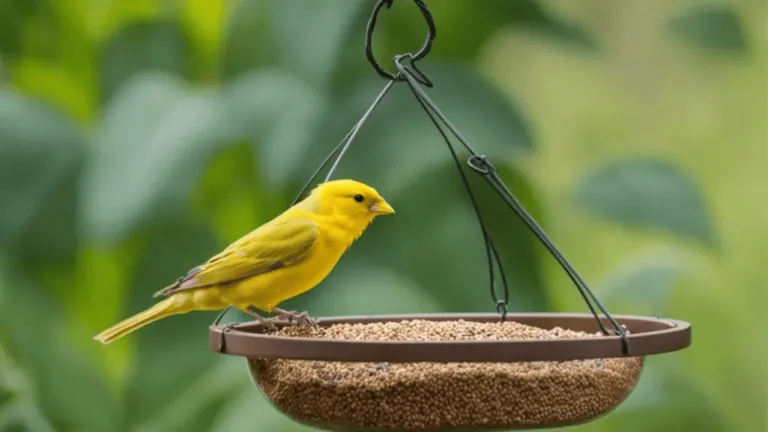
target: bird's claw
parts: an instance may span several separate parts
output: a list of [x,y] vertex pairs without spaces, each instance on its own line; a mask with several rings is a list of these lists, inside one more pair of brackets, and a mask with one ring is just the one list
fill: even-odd
[[278,329],[272,318],[265,318],[249,308],[247,308],[243,311],[250,316],[255,319],[255,321],[265,328],[266,330],[271,331]]
[[277,314],[277,318],[282,318],[287,319],[289,323],[293,324],[295,320],[295,323],[301,325],[316,325],[318,321],[317,319],[310,316],[306,310],[298,314],[296,311],[289,311],[279,310]]
[[274,331],[278,329],[278,328],[274,322],[274,320],[269,318],[264,318],[260,320],[259,319],[259,323],[262,327],[268,331]]

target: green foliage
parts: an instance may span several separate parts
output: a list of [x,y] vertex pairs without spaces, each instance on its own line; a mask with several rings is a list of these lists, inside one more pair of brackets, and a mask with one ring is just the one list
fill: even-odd
[[82,214],[87,232],[93,238],[105,239],[112,242],[123,240],[140,223],[152,218],[178,216],[181,208],[192,191],[201,171],[227,133],[224,129],[224,110],[217,95],[209,92],[192,92],[183,81],[171,76],[152,72],[137,76],[124,86],[106,108],[101,125],[95,136],[95,145],[84,171]]
[[[616,411],[624,416],[622,423],[616,426],[628,431],[641,431],[665,429],[670,424],[684,424],[692,430],[703,430],[716,432],[729,430],[722,420],[723,414],[714,397],[688,372],[679,363],[659,357],[649,359],[645,365],[638,385],[631,395]],[[648,419],[648,411],[663,413]]]
[[709,4],[692,6],[671,19],[669,23],[669,30],[675,35],[690,43],[704,49],[718,51],[742,53],[748,49],[746,38],[743,32],[741,22],[735,10],[731,7],[721,4]]
[[[307,431],[278,413],[252,386],[242,359],[222,357],[206,350],[207,328],[215,314],[199,312],[163,320],[110,347],[97,346],[90,338],[106,326],[152,304],[151,294],[288,205],[313,169],[350,129],[385,84],[363,59],[362,42],[371,2],[343,0],[166,0],[69,1],[0,0],[0,365],[0,431]],[[313,315],[462,311],[492,311],[484,246],[475,216],[445,143],[404,85],[396,85],[364,126],[336,174],[374,184],[398,211],[396,216],[379,220],[354,246],[321,288],[286,302],[285,307],[310,310]],[[527,52],[572,51],[577,55],[611,46],[608,40],[554,4],[535,0],[483,0],[482,7],[469,0],[428,1],[439,29],[433,51],[419,66],[436,84],[428,93],[479,153],[488,155],[514,193],[560,245],[588,226],[551,203],[561,197],[541,177],[559,182],[565,172],[541,169],[540,157],[565,150],[548,141],[549,131],[568,128],[548,115],[580,97],[564,93],[542,111],[535,102],[549,92],[525,98],[525,91],[506,82]],[[616,269],[593,251],[602,243],[577,244],[575,258],[608,274],[597,293],[615,311],[671,315],[706,327],[713,313],[696,311],[685,287],[704,267],[685,250],[667,251],[672,240],[693,239],[706,248],[729,246],[735,235],[720,219],[727,206],[710,198],[704,175],[660,155],[655,158],[617,158],[585,172],[574,185],[566,185],[580,208],[595,216],[635,237],[652,230],[666,247],[645,249],[643,255],[615,248],[609,252],[623,257]],[[759,404],[727,404],[744,396],[757,402],[764,394],[731,383],[751,384],[746,366],[736,373],[718,347],[706,347],[695,356],[676,355],[650,361],[641,383],[624,406],[601,421],[581,427],[590,430],[748,430]],[[584,304],[564,301],[547,282],[560,273],[538,242],[477,174],[464,167],[497,244],[510,287],[510,309],[523,311],[584,310]],[[671,33],[708,50],[742,52],[750,45],[737,7],[714,6],[693,7],[669,19]],[[402,1],[381,13],[373,47],[380,63],[389,69],[393,54],[417,50],[425,35],[424,21],[411,2]],[[503,58],[504,75],[491,80],[487,58]],[[522,35],[523,44],[508,51],[503,42],[512,35]],[[711,326],[695,344],[713,340]],[[533,65],[530,73],[544,77],[546,70]],[[462,164],[468,154],[454,141]],[[575,146],[583,130],[570,130]],[[556,76],[568,82],[571,68]],[[568,166],[584,166],[575,157]]]
[[177,22],[136,22],[122,28],[105,43],[101,63],[101,93],[104,100],[109,100],[125,81],[138,72],[150,70],[165,72],[183,77],[191,77],[190,42],[182,27]]
[[2,0],[0,3],[0,55],[18,55],[21,51],[24,43],[25,33],[25,26],[36,16],[43,16],[48,17],[50,12],[46,1],[42,0],[33,0],[21,2],[16,0]]
[[[3,301],[0,305],[2,320],[2,338],[7,361],[11,361],[18,368],[15,372],[24,377],[17,380],[17,385],[9,389],[12,396],[8,404],[18,404],[17,413],[5,413],[16,417],[11,423],[30,430],[106,430],[118,415],[119,411],[116,397],[110,393],[99,372],[80,350],[70,342],[66,327],[62,326],[62,311],[50,294],[43,291],[33,282],[16,272],[12,272],[6,268],[5,277],[1,282],[3,287]],[[14,373],[4,368],[4,373]],[[71,396],[74,391],[78,398]]]
[[667,299],[677,280],[686,269],[684,259],[677,254],[667,251],[654,251],[643,256],[632,257],[605,282],[601,288],[600,298],[612,306],[619,303],[623,306],[622,310],[632,311],[634,313],[661,316],[667,316],[664,309]]
[[74,198],[64,190],[73,172],[78,169],[85,150],[85,136],[66,116],[42,102],[10,90],[0,91],[0,135],[2,139],[2,156],[0,160],[0,194],[3,198],[3,210],[0,216],[0,244],[13,245],[15,250],[38,256],[59,255],[72,252],[73,234],[72,226],[63,232],[58,232],[40,223],[40,217],[51,211],[58,213],[62,227],[67,226],[66,222],[72,215],[67,207],[71,207],[72,202],[61,202],[61,193],[67,200]]
[[613,162],[586,174],[575,186],[576,201],[583,207],[597,215],[619,223],[647,228],[659,229],[673,235],[685,236],[712,245],[718,242],[707,207],[704,194],[699,189],[695,181],[672,165],[664,161],[636,159]]

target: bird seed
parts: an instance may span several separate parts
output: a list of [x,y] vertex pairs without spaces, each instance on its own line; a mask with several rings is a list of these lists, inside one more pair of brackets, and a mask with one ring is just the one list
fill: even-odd
[[[630,357],[553,362],[469,363],[382,363],[336,362],[272,359],[249,359],[251,371],[258,385],[279,409],[299,421],[341,430],[378,431],[438,431],[464,429],[525,429],[538,426],[554,426],[584,422],[608,412],[626,398],[634,386],[642,366],[642,357]],[[449,340],[511,340],[597,337],[601,335],[556,328],[547,330],[512,322],[493,322],[408,320],[397,322],[359,324],[337,324],[329,326],[288,326],[276,331],[280,336],[356,340],[428,341]]]

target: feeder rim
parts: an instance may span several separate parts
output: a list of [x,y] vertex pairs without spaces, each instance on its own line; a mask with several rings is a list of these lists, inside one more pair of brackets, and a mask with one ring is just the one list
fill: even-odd
[[[264,333],[264,327],[257,321],[241,323],[233,326],[213,325],[209,327],[209,346],[215,352],[252,358],[281,358],[285,359],[354,362],[481,362],[562,361],[623,357],[635,357],[665,353],[684,349],[691,344],[691,327],[689,323],[677,320],[631,315],[614,315],[616,319],[630,331],[627,337],[631,350],[629,354],[624,353],[621,338],[617,336],[604,336],[564,339],[497,340],[402,341],[352,340],[287,337]],[[477,314],[456,313],[452,314],[413,314],[319,317],[317,325],[326,326],[337,324],[364,324],[410,320],[498,322],[498,314]],[[593,315],[578,313],[510,313],[507,319],[521,324],[548,329],[556,327],[591,333],[599,332]],[[289,324],[277,323],[278,328]]]

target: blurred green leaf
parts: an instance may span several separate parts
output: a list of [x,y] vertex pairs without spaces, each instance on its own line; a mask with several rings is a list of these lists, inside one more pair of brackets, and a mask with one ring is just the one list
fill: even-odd
[[[362,245],[371,243],[367,237],[358,240],[359,245],[355,245],[345,256],[328,278],[322,285],[295,300],[286,301],[285,307],[297,310],[307,310],[314,316],[420,313],[436,313],[443,310],[441,303],[444,299],[434,299],[428,288],[408,279],[401,273],[373,260]],[[390,221],[381,220],[374,225],[383,225]],[[373,231],[379,227],[370,227]]]
[[21,54],[24,43],[26,26],[36,17],[41,17],[52,18],[50,4],[44,0],[0,0],[0,55],[15,56]]
[[686,430],[697,430],[716,432],[730,430],[724,420],[724,415],[717,402],[717,397],[702,386],[700,378],[684,368],[674,357],[651,357],[646,359],[646,363],[637,386],[626,400],[616,410],[611,423],[621,424],[621,431],[640,432],[651,430],[671,430],[682,424],[686,425]]
[[235,3],[227,19],[228,23],[225,27],[225,32],[223,52],[223,76],[225,80],[234,78],[244,73],[262,66],[273,65],[278,62],[278,54],[276,46],[273,42],[271,28],[270,0],[240,0]]
[[296,171],[306,153],[317,141],[316,132],[326,108],[325,97],[305,82],[294,75],[279,69],[265,68],[256,72],[245,74],[230,83],[223,91],[223,100],[226,105],[228,122],[232,135],[246,139],[258,146],[259,167],[262,174],[272,186],[277,186],[296,175]]
[[78,209],[79,181],[85,156],[84,147],[79,147],[74,161],[62,174],[56,184],[52,186],[45,198],[37,206],[37,210],[24,231],[20,233],[24,242],[18,242],[15,248],[18,257],[31,265],[72,259],[75,254],[80,243],[80,238],[78,234]]
[[[208,326],[213,320],[216,314],[197,311],[169,317],[145,327],[127,337],[138,339],[134,369],[126,395],[126,409],[130,416],[130,423],[135,425],[151,423],[155,419],[175,423],[176,415],[165,410],[175,410],[174,405],[178,398],[193,397],[183,395],[188,388],[196,386],[196,379],[211,370],[219,356],[209,350],[207,344]],[[146,247],[146,253],[138,264],[135,272],[137,276],[130,291],[131,297],[124,312],[127,316],[148,308],[159,300],[151,297],[154,292],[170,283],[220,250],[211,230],[205,225],[185,217],[176,222],[157,223],[144,233],[150,240]],[[205,393],[196,395],[205,399]]]
[[272,194],[278,192],[273,188],[266,188],[261,183],[260,173],[255,166],[254,145],[244,142],[232,146],[218,154],[211,162],[207,168],[194,195],[193,204],[194,210],[213,225],[222,242],[228,243],[240,237],[284,210],[286,204]]
[[57,61],[28,56],[14,59],[12,66],[12,79],[14,89],[29,96],[41,99],[58,108],[70,116],[72,120],[84,125],[88,125],[97,108],[95,99],[92,95],[91,84],[87,77],[63,66]]
[[326,88],[338,63],[341,51],[353,29],[362,34],[363,28],[351,28],[357,17],[368,3],[360,1],[336,0],[326,0],[322,2],[307,2],[303,0],[277,0],[272,2],[272,25],[277,48],[284,67],[318,88]]
[[[191,428],[198,430],[216,429],[216,424],[220,422],[221,410],[233,400],[242,394],[253,391],[253,385],[248,373],[246,361],[242,358],[230,356],[221,356],[214,364],[203,373],[194,377],[193,381],[179,394],[166,404],[158,416],[154,416],[146,423],[140,425],[135,429],[150,431],[187,431]],[[254,420],[252,415],[248,423],[253,424]]]
[[701,48],[716,51],[744,52],[748,49],[746,38],[743,32],[741,21],[733,7],[725,4],[706,4],[704,5],[694,5],[670,19],[669,24],[669,30],[678,37]]
[[574,193],[577,204],[594,214],[607,220],[625,225],[657,229],[669,234],[692,238],[709,245],[718,244],[717,236],[711,220],[704,193],[694,179],[666,161],[646,159],[633,159],[607,163],[584,175],[575,185]]
[[182,77],[187,77],[191,75],[192,48],[191,43],[183,28],[176,22],[134,22],[120,29],[105,44],[101,61],[101,84],[102,100],[107,101],[111,99],[122,84],[139,72],[146,71],[164,72]]
[[212,93],[193,93],[174,77],[150,73],[138,75],[117,94],[107,110],[96,140],[97,144],[88,163],[83,184],[83,202],[84,226],[90,236],[109,241],[118,241],[149,218],[170,217],[180,212],[207,162],[214,155],[220,144],[228,140],[222,108],[217,95]]
[[[0,197],[3,203],[3,210],[0,214],[0,244],[9,247],[13,244],[24,249],[27,253],[47,255],[68,252],[73,246],[73,230],[69,223],[74,217],[71,211],[67,211],[74,197],[66,191],[72,177],[76,173],[85,148],[85,138],[79,129],[69,119],[42,103],[11,91],[0,92]],[[45,214],[52,210],[59,220],[53,221]],[[45,218],[51,225],[36,223]],[[35,231],[36,226],[43,231]]]
[[[315,432],[319,430],[295,422],[277,410],[264,396],[258,389],[251,389],[230,402],[222,411],[220,416],[211,432],[251,432],[256,430],[260,431],[281,432]],[[247,374],[245,365],[243,365],[243,374]]]
[[[120,417],[119,407],[116,399],[103,382],[97,368],[80,352],[74,347],[61,311],[52,297],[33,282],[17,272],[5,273],[0,283],[14,287],[4,291],[3,300],[0,304],[0,319],[3,339],[8,342],[5,348],[21,367],[28,387],[19,389],[29,403],[34,404],[54,430],[111,430],[113,425]],[[34,407],[23,408],[29,413]]]
[[654,250],[641,256],[632,256],[612,275],[601,285],[599,296],[605,302],[619,302],[625,305],[629,305],[633,313],[648,313],[656,315],[661,315],[668,294],[683,271],[686,264],[678,254]]

